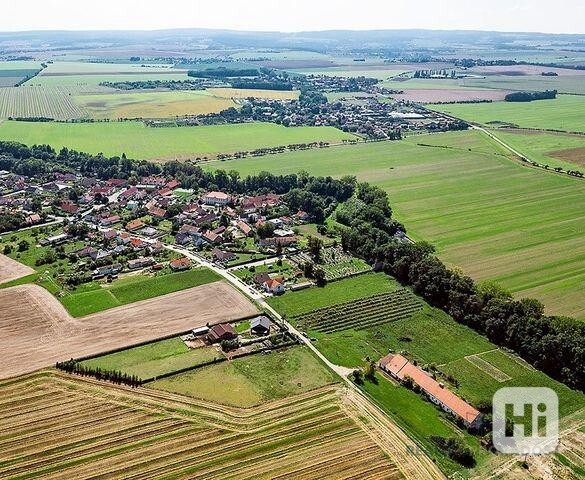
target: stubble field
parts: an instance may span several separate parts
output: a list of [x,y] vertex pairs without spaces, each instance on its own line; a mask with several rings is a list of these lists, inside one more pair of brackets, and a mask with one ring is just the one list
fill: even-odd
[[404,476],[388,454],[392,453],[402,462],[396,451],[402,449],[402,457],[408,457],[405,445],[397,445],[390,450],[392,432],[383,426],[368,424],[350,397],[337,387],[327,387],[249,409],[232,408],[157,391],[141,389],[137,391],[70,377],[57,373],[45,372],[0,384],[0,476],[5,479],[29,478],[62,479],[99,477],[115,479],[164,478],[168,479],[201,478],[360,479],[440,478],[421,471]]
[[71,317],[59,302],[47,291],[38,285],[23,285],[0,290],[0,351],[4,352],[5,359],[0,370],[0,379],[29,372],[71,358],[79,357],[129,345],[184,331],[204,325],[251,315],[257,312],[257,308],[243,296],[224,282],[216,282],[119,307],[80,318]]
[[0,253],[0,283],[8,282],[31,274],[35,273],[35,270]]

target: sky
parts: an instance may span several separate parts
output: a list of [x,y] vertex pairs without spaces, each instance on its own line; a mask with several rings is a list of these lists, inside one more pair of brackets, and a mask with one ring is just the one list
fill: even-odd
[[261,31],[296,31],[342,29],[360,30],[417,28],[453,30],[489,30],[523,32],[570,33],[585,33],[585,0],[509,0],[272,0],[97,0],[0,0],[0,31],[47,30],[146,30],[176,28],[214,28]]

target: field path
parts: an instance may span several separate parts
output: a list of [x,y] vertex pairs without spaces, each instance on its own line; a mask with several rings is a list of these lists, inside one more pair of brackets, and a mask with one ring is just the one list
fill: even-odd
[[5,355],[0,371],[0,378],[5,378],[33,371],[67,359],[85,356],[185,331],[210,323],[231,320],[255,314],[258,310],[249,300],[224,282],[220,281],[125,305],[80,318],[72,318],[54,296],[38,285],[28,284],[0,290],[0,349]]

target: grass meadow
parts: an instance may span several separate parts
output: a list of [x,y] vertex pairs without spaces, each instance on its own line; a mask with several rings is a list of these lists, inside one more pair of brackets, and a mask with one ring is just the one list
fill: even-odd
[[305,346],[296,346],[285,350],[275,351],[268,355],[255,355],[205,367],[158,380],[148,384],[149,387],[186,395],[218,403],[241,407],[251,407],[267,401],[288,397],[337,382],[338,378],[328,369]]
[[143,380],[210,361],[222,355],[213,347],[206,347],[191,349],[178,337],[173,338],[159,341],[86,360],[80,363],[88,367],[119,371],[131,375],[136,375]]
[[269,123],[252,123],[244,124],[186,127],[149,128],[140,122],[63,123],[37,123],[6,121],[0,124],[0,139],[18,141],[28,145],[37,144],[49,144],[58,149],[64,146],[81,151],[110,156],[125,154],[130,158],[156,160],[185,159],[259,148],[317,141],[339,142],[344,139],[354,139],[354,135],[346,133],[332,127],[286,127]]
[[560,167],[566,170],[579,170],[583,171],[585,167],[585,137],[580,135],[575,135],[551,133],[540,133],[524,130],[510,130],[499,129],[497,130],[491,130],[493,134],[512,147],[523,154],[528,158],[545,165],[549,165],[551,168]]
[[583,211],[585,207],[585,184],[582,180],[530,168],[508,159],[498,145],[479,132],[467,131],[409,137],[405,141],[362,144],[233,161],[209,163],[208,168],[236,169],[243,175],[268,170],[275,174],[304,171],[317,175],[356,175],[358,179],[376,184],[387,191],[396,217],[404,223],[413,238],[428,240],[436,246],[442,259],[451,265],[458,266],[477,280],[496,280],[519,296],[532,296],[544,302],[549,313],[569,315],[585,319],[585,238],[583,234]]
[[432,109],[444,112],[468,121],[490,126],[496,126],[500,124],[507,124],[526,128],[549,129],[566,131],[585,132],[585,97],[573,95],[558,95],[556,99],[535,101],[526,103],[512,102],[499,102],[476,104],[467,104],[439,105],[431,106]]

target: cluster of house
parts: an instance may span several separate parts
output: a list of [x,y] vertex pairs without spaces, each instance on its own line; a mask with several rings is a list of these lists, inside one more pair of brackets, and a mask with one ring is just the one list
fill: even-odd
[[400,382],[405,382],[408,378],[428,397],[430,401],[441,407],[443,410],[460,419],[466,427],[476,429],[480,428],[482,421],[482,416],[480,412],[434,379],[430,374],[411,363],[403,356],[399,354],[389,354],[378,361],[379,368]]

